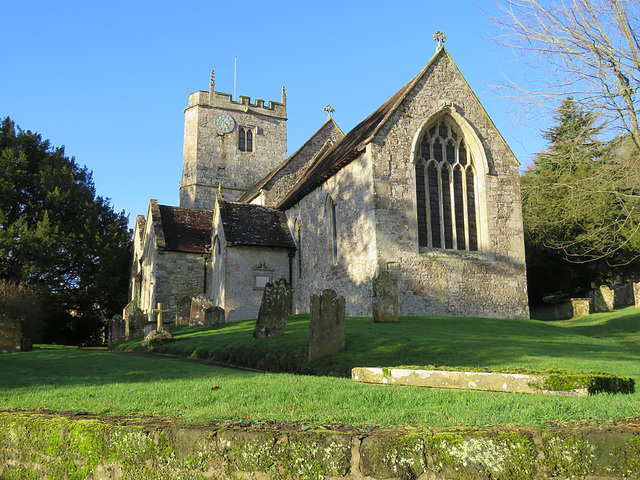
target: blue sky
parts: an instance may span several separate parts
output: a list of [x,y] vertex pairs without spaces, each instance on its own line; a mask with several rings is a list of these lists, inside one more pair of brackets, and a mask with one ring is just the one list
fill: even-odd
[[21,128],[36,131],[92,171],[98,194],[110,198],[117,211],[125,210],[133,221],[137,214],[145,214],[149,198],[157,198],[162,204],[177,205],[182,166],[183,120],[189,92],[208,89],[210,71],[215,68],[216,90],[232,93],[234,84],[234,59],[237,55],[237,94],[279,102],[283,85],[287,89],[288,149],[292,154],[326,120],[325,106],[330,103],[335,109],[334,118],[345,133],[380,106],[425,65],[435,51],[434,31],[444,31],[447,49],[523,166],[544,146],[539,134],[544,122],[524,124],[517,115],[516,104],[491,87],[507,78],[526,77],[526,66],[515,63],[511,52],[500,49],[493,40],[499,33],[486,16],[497,11],[493,0],[403,1],[233,1],[57,1],[6,1],[2,3],[4,48],[0,50],[0,117],[10,116]]

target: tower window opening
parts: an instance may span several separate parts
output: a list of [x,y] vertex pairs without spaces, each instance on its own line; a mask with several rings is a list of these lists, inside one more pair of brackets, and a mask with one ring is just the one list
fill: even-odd
[[238,147],[240,151],[245,152],[254,152],[253,143],[253,131],[251,127],[239,127],[238,132]]

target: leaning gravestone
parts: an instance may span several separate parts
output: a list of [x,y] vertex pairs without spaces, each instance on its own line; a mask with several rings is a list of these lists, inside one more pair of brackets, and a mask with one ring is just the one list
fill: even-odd
[[267,283],[264,290],[255,327],[253,334],[253,339],[282,336],[286,326],[287,318],[290,312],[293,293],[293,289],[289,287],[285,279],[281,279],[273,283]]
[[373,289],[372,310],[374,323],[389,323],[398,321],[398,282],[396,277],[391,273],[387,271],[382,271],[373,281]]
[[594,291],[594,308],[596,312],[610,312],[614,311],[615,294],[613,289],[606,285],[602,285]]
[[121,315],[114,315],[109,322],[108,329],[108,346],[111,347],[111,346],[121,342],[125,339],[125,332],[126,328],[125,323]]
[[325,356],[334,354],[344,349],[345,345],[345,301],[344,297],[337,297],[336,292],[327,288],[320,296],[314,295],[311,298],[311,311],[309,345],[309,360],[311,360]]
[[192,327],[205,325],[205,319],[206,309],[213,306],[213,300],[204,294],[199,294],[191,298],[191,305],[189,326]]
[[176,310],[176,325],[189,325],[190,321],[191,308],[191,304],[192,300],[190,296],[185,296],[180,299],[177,303]]
[[148,318],[146,314],[139,308],[135,308],[130,314],[127,318],[125,322],[125,339],[128,340],[143,337],[144,333],[143,328],[148,322]]
[[21,321],[17,319],[13,319],[4,314],[0,314],[0,353],[10,353],[19,352],[21,349]]
[[208,307],[205,311],[205,326],[214,326],[219,325],[225,323],[225,312],[223,308],[218,306]]
[[634,297],[634,301],[636,308],[640,308],[640,282],[634,282],[633,285]]

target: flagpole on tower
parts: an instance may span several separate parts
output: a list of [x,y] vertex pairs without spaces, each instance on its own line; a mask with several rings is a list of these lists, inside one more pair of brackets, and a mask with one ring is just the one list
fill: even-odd
[[237,101],[237,56],[234,56],[234,101]]

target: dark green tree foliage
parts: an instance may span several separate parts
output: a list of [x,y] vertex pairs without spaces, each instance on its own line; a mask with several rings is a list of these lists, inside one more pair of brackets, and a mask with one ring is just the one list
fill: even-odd
[[119,311],[126,302],[131,243],[128,220],[124,213],[114,212],[107,199],[97,196],[90,172],[65,155],[64,148],[54,148],[38,134],[22,130],[6,117],[0,126],[0,278],[19,283],[38,295],[47,307],[46,329],[36,341],[51,341],[73,343],[85,342],[97,335],[105,320]]
[[548,149],[538,155],[532,168],[522,176],[523,209],[530,297],[535,302],[547,293],[558,292],[564,295],[583,294],[592,285],[632,276],[640,254],[638,186],[632,179],[638,168],[637,150],[632,142],[619,139],[609,142],[599,141],[599,135],[602,127],[597,125],[597,115],[581,110],[570,98],[561,105],[555,117],[555,125],[543,134],[549,143]]

